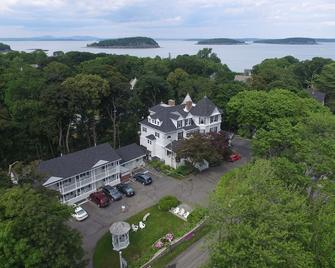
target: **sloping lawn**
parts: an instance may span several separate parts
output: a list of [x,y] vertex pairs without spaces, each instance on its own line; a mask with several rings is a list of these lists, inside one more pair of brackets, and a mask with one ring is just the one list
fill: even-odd
[[[146,225],[145,229],[141,230],[140,229],[136,232],[130,231],[130,244],[128,248],[122,251],[124,257],[128,263],[128,267],[139,267],[151,258],[151,256],[157,251],[152,246],[159,238],[170,232],[174,234],[175,237],[180,236],[186,231],[189,226],[189,224],[180,219],[168,212],[158,210],[157,204],[135,215],[126,221],[130,224],[138,224],[142,220],[144,215],[149,212],[150,215],[145,223]],[[94,268],[114,268],[119,267],[119,258],[118,253],[113,250],[111,234],[108,232],[99,240],[96,246],[93,258],[93,262]]]

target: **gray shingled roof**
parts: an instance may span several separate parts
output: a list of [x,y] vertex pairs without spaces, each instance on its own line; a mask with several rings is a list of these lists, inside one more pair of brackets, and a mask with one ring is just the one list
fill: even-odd
[[[154,106],[149,109],[151,113],[150,117],[153,119],[158,119],[163,122],[160,126],[149,123],[147,118],[141,121],[140,123],[158,130],[165,132],[165,133],[170,132],[177,130],[176,126],[173,123],[171,119],[177,120],[180,116],[186,118],[189,113],[199,116],[210,116],[216,108],[215,104],[206,97],[205,97],[196,104],[196,105],[191,108],[190,112],[187,112],[184,110],[185,106],[184,104],[172,106],[167,105],[162,103]],[[222,113],[222,112],[219,108],[219,112]]]
[[38,165],[37,169],[40,173],[45,175],[58,177],[65,178],[70,177],[74,175],[79,174],[90,169],[100,160],[102,160],[110,162],[118,160],[121,160],[121,158],[116,152],[109,144],[105,143],[79,151],[65,155],[45,161],[43,161]]
[[192,125],[190,125],[182,128],[185,130],[186,131],[199,128],[200,127],[196,126],[193,122]]
[[198,102],[195,107],[192,107],[191,111],[190,111],[192,115],[201,116],[209,116],[214,112],[215,108],[217,108],[215,104],[210,100],[209,100],[207,96],[206,96]]
[[156,139],[154,135],[152,134],[149,135],[145,137],[150,140],[155,140]]
[[164,132],[171,132],[177,129],[171,120],[171,119],[175,119],[176,121],[179,117],[179,113],[184,119],[188,114],[189,113],[184,111],[184,105],[168,106],[167,106],[163,104],[159,104],[150,108],[150,112],[151,111],[156,113],[150,116],[154,119],[158,119],[163,122],[160,126],[149,123],[147,118],[141,121],[140,123],[151,127]]
[[162,121],[162,123],[160,126],[149,123],[147,118],[139,122],[148,126],[164,132],[168,132],[173,131],[177,129],[171,120],[170,116],[171,114],[166,110],[162,110],[161,112],[157,113],[157,117],[156,115],[155,118],[159,118],[160,121]]
[[179,147],[180,147],[184,140],[175,140],[174,142],[173,140],[171,144],[170,142],[167,146],[166,144],[166,148],[174,152],[176,152]]
[[145,156],[146,154],[146,152],[144,148],[140,146],[135,143],[134,143],[122,147],[116,150],[117,153],[122,159],[121,163],[127,162],[134,159]]

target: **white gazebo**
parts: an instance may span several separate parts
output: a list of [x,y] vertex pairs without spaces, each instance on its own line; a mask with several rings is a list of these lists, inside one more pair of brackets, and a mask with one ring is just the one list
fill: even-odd
[[128,247],[129,243],[129,232],[130,228],[131,228],[129,224],[125,222],[117,222],[112,224],[109,230],[112,235],[112,239],[113,247],[114,250],[119,251]]

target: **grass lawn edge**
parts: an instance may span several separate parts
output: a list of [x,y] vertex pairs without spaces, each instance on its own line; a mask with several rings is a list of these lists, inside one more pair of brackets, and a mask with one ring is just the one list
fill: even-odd
[[159,258],[151,263],[151,267],[154,268],[161,268],[166,266],[181,254],[198,241],[209,233],[211,229],[209,225],[204,225],[194,232],[194,236],[188,240],[183,241],[169,252]]

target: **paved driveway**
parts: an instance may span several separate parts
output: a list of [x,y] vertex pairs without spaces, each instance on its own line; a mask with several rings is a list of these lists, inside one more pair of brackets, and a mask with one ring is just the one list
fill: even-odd
[[[233,142],[234,149],[241,154],[242,159],[234,163],[225,163],[220,166],[212,168],[196,175],[190,176],[181,181],[164,175],[153,170],[150,171],[153,178],[153,184],[148,186],[144,186],[136,182],[130,182],[135,189],[136,195],[130,198],[125,197],[120,201],[113,202],[108,208],[98,208],[94,203],[88,202],[82,205],[89,214],[89,218],[82,222],[78,222],[71,220],[70,225],[79,230],[83,237],[83,247],[87,254],[87,256],[90,260],[89,267],[92,267],[92,257],[95,246],[97,242],[103,234],[107,232],[111,224],[116,221],[125,220],[131,216],[144,209],[157,203],[160,198],[167,195],[174,195],[180,200],[192,206],[199,205],[206,206],[208,203],[209,195],[215,188],[222,175],[233,168],[243,165],[250,160],[250,141],[236,137]],[[122,213],[121,209],[122,204],[127,207],[127,211]]]
[[167,267],[168,268],[195,268],[200,267],[207,263],[209,254],[207,244],[207,237],[203,237],[195,243],[190,246],[187,250],[183,252],[172,261]]

